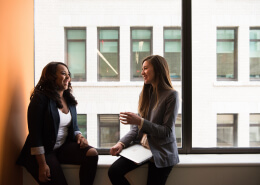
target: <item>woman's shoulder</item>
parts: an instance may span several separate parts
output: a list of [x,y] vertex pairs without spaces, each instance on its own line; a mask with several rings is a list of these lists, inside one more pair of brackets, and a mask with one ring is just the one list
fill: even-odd
[[168,90],[164,90],[162,93],[164,97],[169,97],[167,96],[174,97],[178,97],[178,91],[177,91],[174,89],[166,89]]
[[49,100],[49,98],[47,97],[48,96],[40,92],[34,92],[31,98],[31,103],[47,103]]

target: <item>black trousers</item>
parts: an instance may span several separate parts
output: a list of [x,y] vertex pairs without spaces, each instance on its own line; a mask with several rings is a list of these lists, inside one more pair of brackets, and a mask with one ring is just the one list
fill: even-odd
[[28,160],[25,166],[27,170],[34,178],[40,185],[67,185],[67,183],[60,164],[75,164],[80,165],[80,170],[79,175],[80,181],[80,185],[91,185],[93,184],[96,172],[98,159],[98,155],[96,156],[86,156],[86,152],[93,147],[89,146],[84,149],[80,149],[79,145],[75,142],[66,142],[59,148],[50,153],[46,154],[45,155],[46,162],[50,169],[51,177],[51,181],[45,183],[39,182],[38,175],[39,171],[37,162],[34,156],[32,156],[31,160]]
[[172,170],[173,166],[162,168],[157,168],[153,162],[149,161],[140,165],[138,165],[130,160],[123,157],[120,157],[119,159],[114,162],[111,166],[108,171],[108,175],[112,184],[115,185],[130,185],[130,184],[125,177],[125,174],[147,163],[148,163],[148,174],[147,185],[165,185],[166,182],[169,174]]

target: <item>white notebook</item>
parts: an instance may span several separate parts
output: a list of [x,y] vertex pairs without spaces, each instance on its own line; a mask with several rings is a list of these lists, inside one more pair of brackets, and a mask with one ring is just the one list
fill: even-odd
[[135,144],[133,145],[128,147],[122,150],[120,154],[119,155],[131,160],[137,164],[140,164],[148,160],[152,157],[152,152],[148,149],[139,144]]

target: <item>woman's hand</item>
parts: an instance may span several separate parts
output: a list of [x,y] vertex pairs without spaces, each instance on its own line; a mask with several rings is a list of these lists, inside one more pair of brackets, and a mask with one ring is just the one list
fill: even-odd
[[84,138],[81,134],[77,134],[76,137],[77,142],[80,146],[81,149],[88,147],[88,143],[87,139]]
[[117,144],[113,146],[110,150],[110,154],[114,156],[118,155],[122,150],[123,149],[123,145],[121,143],[117,143]]
[[127,124],[136,125],[140,125],[141,123],[141,117],[134,113],[130,112],[120,112],[120,116],[119,119],[122,124]]
[[50,177],[51,177],[50,173],[50,169],[48,165],[46,163],[44,164],[39,166],[39,177],[38,177],[40,182],[47,182],[51,180]]

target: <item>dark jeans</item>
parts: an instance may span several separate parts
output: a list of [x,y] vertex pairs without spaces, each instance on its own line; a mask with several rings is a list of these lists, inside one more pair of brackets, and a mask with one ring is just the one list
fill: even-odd
[[51,181],[44,183],[39,182],[38,175],[39,171],[37,162],[34,156],[27,162],[25,166],[28,171],[40,185],[67,185],[67,183],[60,164],[75,164],[80,165],[80,170],[79,174],[80,180],[80,185],[91,185],[93,184],[97,168],[98,156],[86,156],[86,152],[93,147],[89,146],[84,149],[80,149],[79,145],[75,142],[67,142],[59,148],[50,153],[46,154],[45,155],[46,162],[50,169],[51,177]]
[[[124,176],[125,176],[125,174],[133,170],[146,163],[144,163],[140,165],[138,165],[131,161],[121,156],[118,160],[113,163],[109,169],[108,174],[110,180],[113,185],[130,185],[130,184]],[[153,162],[149,161],[148,162],[148,174],[147,185],[165,185],[166,182],[169,174],[172,170],[173,166],[162,168],[157,168]]]

